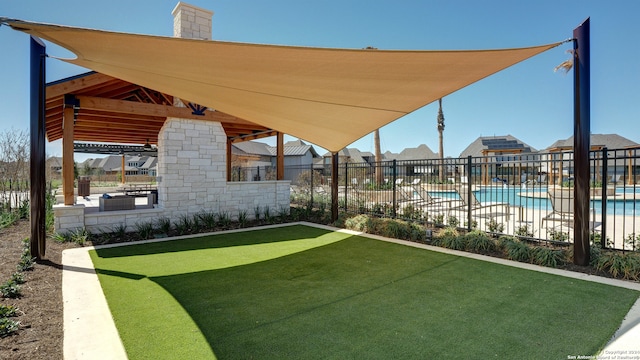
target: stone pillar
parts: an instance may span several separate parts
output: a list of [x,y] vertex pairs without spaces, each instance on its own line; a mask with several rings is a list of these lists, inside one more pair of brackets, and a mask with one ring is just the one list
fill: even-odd
[[158,174],[162,174],[158,180],[158,187],[159,205],[168,216],[177,216],[181,214],[193,214],[203,210],[212,210],[217,212],[226,192],[226,135],[220,123],[203,121],[172,118],[168,118],[160,131],[158,138]]
[[172,12],[174,19],[174,37],[197,39],[211,40],[212,36],[212,17],[214,13],[211,11],[194,6],[183,2],[179,2]]

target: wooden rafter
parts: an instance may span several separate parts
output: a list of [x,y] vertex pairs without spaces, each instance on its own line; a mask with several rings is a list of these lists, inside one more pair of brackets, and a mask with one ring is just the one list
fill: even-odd
[[65,95],[74,95],[79,104],[75,107],[74,137],[75,141],[90,141],[110,143],[130,143],[134,144],[157,143],[157,135],[168,117],[192,119],[220,122],[225,130],[227,137],[233,141],[242,141],[272,136],[276,133],[265,127],[218,111],[205,111],[205,115],[194,115],[189,108],[173,106],[173,96],[98,73],[90,73],[48,84],[46,104],[46,136],[50,142],[63,138],[63,112]]

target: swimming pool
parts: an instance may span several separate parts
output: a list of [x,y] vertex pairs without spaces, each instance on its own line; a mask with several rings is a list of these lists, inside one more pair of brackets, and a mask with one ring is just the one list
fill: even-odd
[[[477,198],[481,203],[489,202],[508,203],[515,206],[520,206],[526,208],[537,209],[545,211],[552,211],[551,203],[545,195],[547,192],[547,187],[533,187],[525,188],[512,186],[510,187],[483,187],[474,191]],[[635,216],[640,216],[640,201],[633,198],[640,199],[640,187],[626,187],[622,188],[616,188],[616,194],[619,194],[618,198],[612,197],[607,199],[606,204],[606,210],[607,214]],[[433,197],[459,199],[457,192],[444,192],[429,192]],[[591,206],[598,215],[602,212],[602,200],[591,200]],[[622,198],[622,194],[626,194],[626,199]],[[635,194],[636,196],[628,196]]]

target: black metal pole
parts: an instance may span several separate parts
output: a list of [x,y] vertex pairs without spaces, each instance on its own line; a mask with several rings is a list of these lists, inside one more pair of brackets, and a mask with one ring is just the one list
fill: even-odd
[[585,266],[589,264],[590,257],[589,228],[590,188],[590,173],[589,162],[590,140],[590,21],[588,17],[581,25],[574,30],[574,151],[574,175],[575,179],[574,196],[574,264]]
[[331,218],[333,222],[337,221],[338,217],[338,160],[339,160],[337,152],[333,152],[331,157],[332,161],[331,182],[331,201],[332,201],[331,205],[332,213]]
[[392,164],[392,187],[393,191],[392,192],[392,218],[396,218],[396,212],[397,202],[396,191],[397,169],[397,163],[396,159],[393,159]]
[[471,232],[472,218],[472,207],[473,205],[471,200],[473,195],[472,194],[472,157],[470,154],[467,159],[467,170],[468,168],[467,177],[468,181],[466,190],[467,192],[466,196],[468,200],[467,214],[467,222],[468,226],[467,230]]
[[30,42],[30,176],[31,186],[30,193],[31,231],[30,248],[31,256],[39,260],[45,255],[46,239],[45,219],[46,215],[45,193],[46,189],[45,162],[45,91],[46,49],[44,43],[36,37],[32,36]]
[[608,181],[607,177],[608,171],[608,150],[605,146],[602,150],[602,184],[601,207],[601,222],[602,220],[601,229],[601,248],[605,249],[607,245],[606,243],[607,217],[607,193]]

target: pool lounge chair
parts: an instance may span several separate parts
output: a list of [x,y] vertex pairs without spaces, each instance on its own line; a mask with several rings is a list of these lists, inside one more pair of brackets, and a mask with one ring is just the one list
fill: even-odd
[[428,192],[420,183],[420,179],[414,179],[410,186],[402,186],[403,180],[398,178],[396,181],[396,189],[399,195],[398,202],[402,205],[412,204],[413,205],[425,208],[438,208],[443,207],[447,208],[453,206],[450,204],[460,201],[456,199],[445,199],[433,198]]
[[509,221],[510,215],[510,203],[481,203],[476,197],[473,191],[470,192],[470,198],[469,195],[468,186],[462,186],[456,190],[462,203],[462,205],[450,208],[449,214],[450,216],[452,211],[466,211],[470,208],[472,216],[486,218],[490,218],[505,217],[507,221]]
[[[552,212],[548,214],[541,219],[541,228],[543,228],[545,222],[560,222],[560,226],[564,225],[570,228],[574,228],[574,194],[572,190],[568,191],[558,191],[550,190],[548,193],[549,198],[552,208]],[[589,227],[592,232],[598,227],[601,226],[601,222],[589,221]],[[594,212],[592,208],[590,208],[590,219],[594,219]]]

